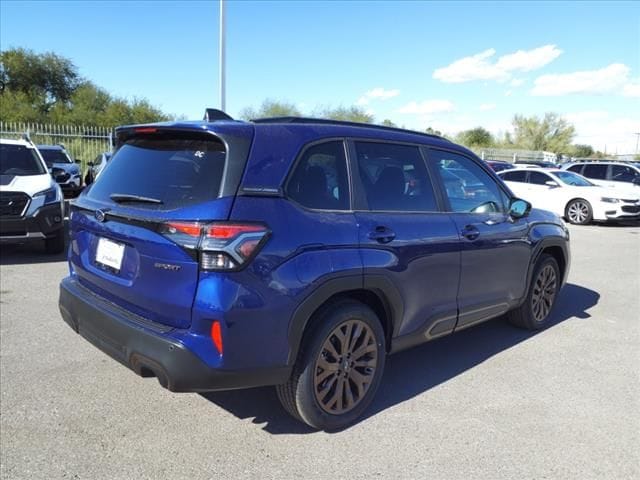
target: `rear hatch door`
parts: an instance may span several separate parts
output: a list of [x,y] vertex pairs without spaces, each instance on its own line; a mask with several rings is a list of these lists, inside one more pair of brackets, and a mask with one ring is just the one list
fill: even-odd
[[113,157],[100,176],[72,206],[70,263],[81,283],[90,290],[132,313],[153,321],[179,328],[187,328],[191,322],[191,310],[197,287],[199,268],[197,245],[198,239],[185,234],[179,227],[193,223],[228,219],[234,196],[222,196],[227,171],[229,144],[209,132],[146,127],[127,132]]

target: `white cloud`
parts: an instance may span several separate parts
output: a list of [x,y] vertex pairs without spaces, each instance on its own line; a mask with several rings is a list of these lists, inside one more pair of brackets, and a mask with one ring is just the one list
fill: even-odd
[[640,119],[627,117],[613,117],[608,111],[580,111],[563,115],[576,129],[576,137],[573,143],[582,144],[588,144],[597,150],[615,154],[626,154],[635,152],[636,137],[634,133],[640,131]]
[[421,102],[412,101],[397,110],[399,113],[410,114],[418,114],[420,115],[436,113],[444,113],[454,111],[454,104],[447,100],[441,100],[435,99]]
[[493,110],[496,108],[496,104],[494,103],[487,103],[479,105],[479,109],[482,111],[486,111]]
[[504,95],[507,97],[510,97],[512,94],[512,90],[507,90],[509,91],[506,91]]
[[509,84],[509,86],[514,87],[518,87],[524,84],[525,80],[523,79],[514,78]]
[[531,94],[535,96],[559,96],[571,94],[593,94],[598,95],[614,93],[627,93],[633,97],[638,87],[629,82],[629,67],[623,64],[616,63],[600,69],[588,71],[581,71],[563,74],[551,74],[538,77],[535,81]]
[[635,81],[632,81],[625,85],[624,84],[623,91],[623,96],[630,97],[640,97],[640,79],[636,79]]
[[512,72],[525,72],[541,68],[556,59],[563,52],[554,45],[547,45],[527,51],[521,50],[499,57],[496,62],[490,62],[496,51],[492,48],[474,55],[457,60],[447,66],[434,70],[433,78],[446,83],[460,83],[479,80],[492,80],[500,82],[505,82],[512,78]]
[[382,87],[378,87],[368,91],[357,100],[357,105],[368,105],[371,100],[374,99],[386,100],[398,96],[401,92],[397,89],[386,90]]

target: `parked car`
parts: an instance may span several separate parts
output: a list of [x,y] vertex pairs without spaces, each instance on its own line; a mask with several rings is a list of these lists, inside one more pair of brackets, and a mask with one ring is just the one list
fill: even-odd
[[636,195],[640,193],[640,167],[632,163],[616,162],[579,162],[570,164],[563,165],[563,169],[580,174],[588,179],[593,183],[601,186],[617,188],[629,192],[635,192]]
[[47,166],[51,170],[51,174],[59,185],[64,193],[70,196],[77,196],[82,189],[82,181],[80,167],[77,163],[72,160],[63,145],[36,145]]
[[553,169],[557,169],[559,166],[552,162],[542,161],[526,161],[522,162],[517,160],[514,165],[514,166],[518,168],[534,168]]
[[505,170],[510,169],[516,168],[514,164],[508,162],[500,161],[485,161],[485,162],[493,171],[498,172]]
[[111,157],[111,152],[104,152],[99,154],[93,162],[88,162],[88,167],[85,176],[85,185],[90,185],[97,178],[100,173],[105,167]]
[[22,243],[44,240],[46,251],[53,254],[61,253],[64,248],[64,237],[63,220],[64,202],[61,188],[48,172],[47,166],[34,144],[29,139],[17,140],[0,139],[0,243]]
[[[512,323],[528,329],[541,329],[553,322],[550,312],[567,277],[570,261],[568,231],[560,218],[517,199],[481,160],[468,150],[441,137],[387,127],[335,121],[286,117],[248,122],[217,120],[119,127],[116,131],[116,149],[108,166],[71,206],[69,264],[71,274],[61,282],[59,306],[63,319],[82,336],[140,375],[157,377],[161,385],[175,392],[216,390],[275,385],[281,403],[292,416],[316,428],[331,430],[345,427],[359,418],[370,404],[381,381],[387,355],[506,314]],[[485,187],[466,196],[461,179],[449,171],[461,170]],[[457,178],[458,188],[445,188],[444,178]]]
[[640,218],[640,198],[636,196],[622,195],[620,191],[615,189],[596,186],[587,179],[573,172],[561,170],[525,169],[518,169],[501,172],[498,174],[516,195],[529,201],[535,207],[552,211],[557,214],[565,217],[571,224],[587,224],[593,221],[624,220]]

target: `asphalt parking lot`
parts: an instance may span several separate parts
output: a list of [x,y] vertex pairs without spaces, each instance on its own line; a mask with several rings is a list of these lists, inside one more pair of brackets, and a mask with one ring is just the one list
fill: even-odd
[[53,257],[24,246],[3,247],[0,259],[0,475],[3,479],[68,478],[430,478],[437,479],[588,478],[621,479],[640,478],[640,225],[572,227],[572,267],[568,283],[557,302],[554,326],[537,334],[517,330],[499,319],[391,357],[377,399],[364,420],[347,430],[332,434],[311,431],[286,415],[271,388],[205,394],[173,394],[161,388],[155,379],[143,379],[116,363],[74,333],[60,318],[57,307],[58,281],[68,272],[63,256]]

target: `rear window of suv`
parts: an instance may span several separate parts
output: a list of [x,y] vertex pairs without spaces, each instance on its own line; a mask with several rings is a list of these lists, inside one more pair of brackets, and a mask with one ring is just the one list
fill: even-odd
[[162,204],[130,203],[143,208],[173,209],[200,203],[218,198],[224,171],[226,156],[225,148],[222,142],[209,135],[168,133],[138,136],[127,140],[117,151],[88,193],[89,198],[109,202],[111,195],[116,194],[139,196],[159,200]]

